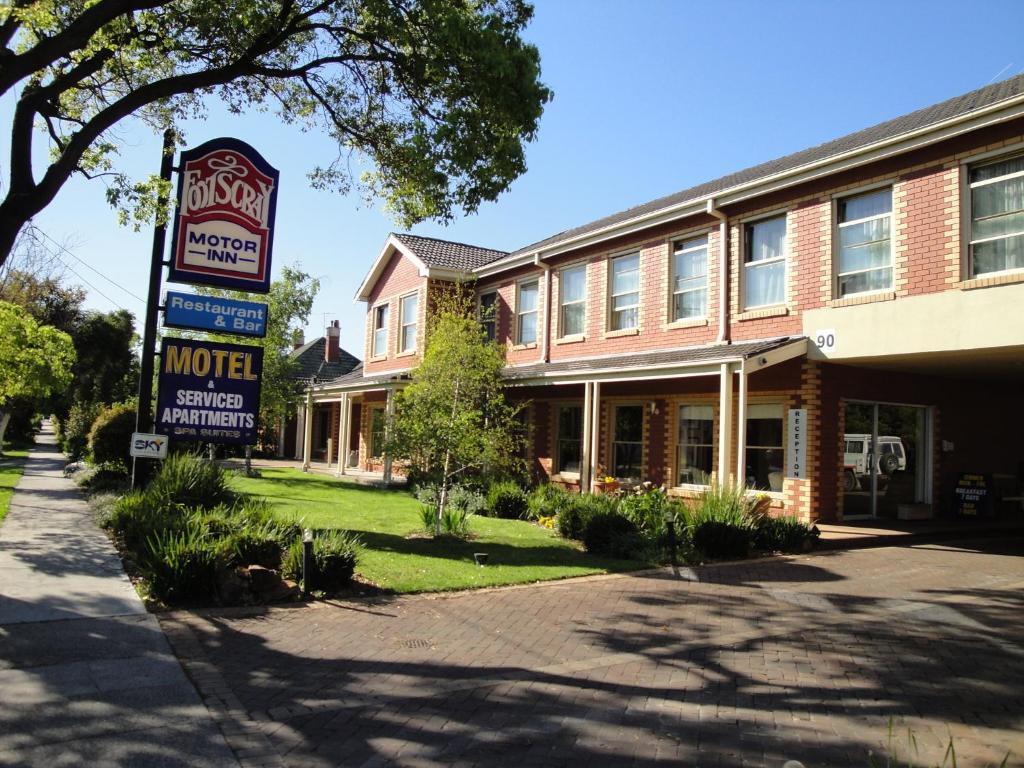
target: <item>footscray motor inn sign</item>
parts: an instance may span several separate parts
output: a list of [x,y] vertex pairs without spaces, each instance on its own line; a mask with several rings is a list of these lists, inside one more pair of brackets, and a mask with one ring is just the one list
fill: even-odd
[[173,282],[212,285],[236,290],[263,293],[269,292],[273,235],[275,220],[279,173],[250,145],[233,138],[218,138],[182,153],[178,182],[178,208],[173,231],[174,254],[171,262],[169,279]]

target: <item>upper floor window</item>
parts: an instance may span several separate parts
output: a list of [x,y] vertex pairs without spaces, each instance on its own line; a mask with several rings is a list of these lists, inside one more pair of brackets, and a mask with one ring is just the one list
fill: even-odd
[[416,347],[417,315],[418,305],[418,294],[411,294],[400,299],[400,352],[407,352],[414,351]]
[[639,305],[640,301],[639,284],[639,252],[611,259],[610,302],[610,331],[637,328],[639,324]]
[[520,283],[518,287],[517,313],[518,317],[517,330],[517,344],[531,344],[537,342],[537,324],[539,283],[536,279],[526,282]]
[[676,459],[677,463],[677,484],[682,485],[690,484],[699,485],[709,485],[712,470],[714,425],[714,408],[709,405],[680,405],[678,416],[678,435]]
[[565,473],[580,473],[582,449],[583,415],[582,405],[564,405],[559,408],[558,429],[557,471]]
[[488,291],[480,295],[479,300],[479,320],[485,336],[488,341],[494,341],[496,337],[497,303],[497,299],[498,295],[497,291]]
[[672,270],[673,279],[672,288],[672,321],[706,317],[707,311],[707,267],[708,237],[706,236],[675,242],[673,251]]
[[373,312],[373,330],[372,353],[374,357],[387,354],[387,340],[389,309],[389,305],[385,304],[375,308]]
[[786,215],[749,223],[745,226],[745,247],[743,280],[744,288],[744,309],[780,304],[785,302],[786,255]]
[[972,276],[1024,268],[1024,155],[970,167],[971,218],[970,246]]
[[563,270],[560,274],[560,321],[559,330],[562,337],[581,335],[585,332],[586,286],[586,265],[578,265]]
[[892,251],[891,244],[892,210],[892,189],[888,188],[838,200],[838,233],[839,237],[838,272],[838,294],[839,298],[852,294],[874,291],[888,290],[893,287]]

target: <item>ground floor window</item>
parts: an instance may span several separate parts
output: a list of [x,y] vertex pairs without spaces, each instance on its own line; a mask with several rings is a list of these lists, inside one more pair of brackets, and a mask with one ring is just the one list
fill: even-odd
[[612,475],[618,479],[639,480],[641,472],[643,441],[643,405],[625,405],[614,407],[614,438],[612,446]]
[[385,412],[384,408],[373,408],[371,412],[370,453],[371,458],[379,458],[383,456],[384,452],[385,428]]
[[579,473],[581,464],[582,430],[583,420],[582,405],[564,405],[559,407],[558,420],[558,439],[556,471],[567,473]]
[[746,465],[746,483],[749,488],[770,491],[782,491],[784,450],[783,445],[783,404],[749,404],[747,410],[745,467]]
[[677,485],[709,485],[712,469],[713,451],[714,417],[713,405],[680,405],[678,413],[678,436],[676,452],[677,470]]

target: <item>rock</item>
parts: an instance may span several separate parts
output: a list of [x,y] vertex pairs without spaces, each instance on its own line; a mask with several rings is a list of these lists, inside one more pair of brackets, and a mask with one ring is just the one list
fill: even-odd
[[219,602],[224,605],[241,605],[248,602],[249,592],[249,579],[244,569],[224,568],[218,572],[216,582],[216,591]]
[[243,569],[248,576],[249,586],[255,597],[262,602],[277,602],[292,599],[298,594],[298,586],[283,579],[278,572],[258,565],[251,565]]

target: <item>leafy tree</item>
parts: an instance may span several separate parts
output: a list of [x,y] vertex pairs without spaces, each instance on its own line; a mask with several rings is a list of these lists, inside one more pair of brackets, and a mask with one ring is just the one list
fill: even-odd
[[0,299],[22,307],[40,324],[54,327],[70,334],[82,319],[85,291],[78,286],[70,287],[63,285],[59,276],[38,274],[27,270],[13,269],[6,273],[0,283]]
[[[204,99],[211,95],[233,110],[274,109],[283,121],[327,132],[338,144],[338,155],[309,174],[314,185],[346,191],[353,185],[352,166],[367,160],[372,168],[360,180],[367,194],[382,196],[405,224],[430,217],[451,219],[457,207],[472,212],[484,201],[495,199],[525,168],[523,142],[532,140],[550,91],[539,81],[539,53],[519,37],[533,13],[526,0],[92,0],[15,0],[0,4],[0,95],[9,94],[14,108],[7,129],[11,150],[1,186],[6,194],[0,202],[0,265],[6,259],[22,226],[49,204],[73,174],[111,176],[108,198],[139,223],[153,214],[159,179],[134,183],[115,171],[118,123],[135,115],[157,130],[173,127],[184,118],[204,115]],[[36,125],[43,126],[51,153],[35,152]],[[33,158],[48,157],[44,168],[33,168]]]
[[68,335],[51,327],[39,325],[24,309],[0,300],[0,454],[2,454],[4,432],[10,419],[10,404],[20,398],[40,399],[61,392],[71,382],[75,353],[71,339]]
[[206,287],[197,287],[201,295],[225,297],[267,303],[267,333],[264,339],[247,338],[222,334],[186,334],[181,335],[201,336],[231,343],[260,344],[264,349],[263,373],[261,381],[260,422],[264,443],[271,443],[279,418],[292,411],[303,388],[294,375],[294,364],[289,355],[294,332],[305,326],[319,287],[319,281],[298,268],[282,267],[280,279],[272,281],[269,294],[250,294]]
[[516,462],[514,456],[519,440],[515,417],[518,409],[505,401],[501,374],[505,359],[499,346],[489,342],[474,315],[468,293],[457,290],[436,300],[422,361],[411,373],[411,383],[396,395],[396,411],[388,440],[388,449],[393,457],[406,460],[415,474],[437,480],[439,490],[434,533],[440,534],[442,517],[452,486],[457,480],[482,470],[508,468]]
[[123,309],[105,313],[87,312],[71,333],[77,354],[77,359],[74,369],[74,381],[68,392],[68,405],[76,402],[110,404],[124,401],[136,395],[138,388],[139,360],[135,349],[137,337],[134,328],[134,318],[131,312]]

